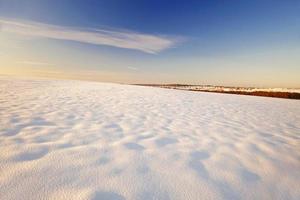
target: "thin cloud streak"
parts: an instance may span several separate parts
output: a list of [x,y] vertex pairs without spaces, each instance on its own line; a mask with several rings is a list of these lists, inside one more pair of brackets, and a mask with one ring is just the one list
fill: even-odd
[[42,66],[40,65],[47,66],[55,66],[53,64],[44,62],[30,61],[19,61],[15,63],[19,64],[32,65],[37,65]]
[[27,21],[27,22],[3,19],[0,19],[0,30],[4,32],[14,33],[19,34],[36,37],[41,37],[54,39],[75,41],[79,42],[88,43],[96,45],[103,45],[116,47],[121,48],[138,50],[143,52],[155,54],[167,49],[174,47],[176,44],[182,40],[182,38],[171,37],[165,36],[167,37],[162,36],[132,32],[120,31],[115,31],[99,29],[94,30],[90,29],[83,29],[52,25],[42,23],[32,22]]
[[138,71],[139,69],[135,67],[126,67],[131,70]]

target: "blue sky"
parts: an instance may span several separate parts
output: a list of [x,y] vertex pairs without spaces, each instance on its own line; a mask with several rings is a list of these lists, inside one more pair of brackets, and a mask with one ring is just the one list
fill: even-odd
[[0,73],[9,74],[47,76],[61,78],[72,78],[131,83],[179,83],[251,86],[270,87],[300,87],[300,1],[271,1],[267,0],[249,1],[242,0],[216,1],[137,1],[112,0],[108,1],[76,0],[0,0],[0,21],[1,25],[0,40],[1,44],[0,49]]

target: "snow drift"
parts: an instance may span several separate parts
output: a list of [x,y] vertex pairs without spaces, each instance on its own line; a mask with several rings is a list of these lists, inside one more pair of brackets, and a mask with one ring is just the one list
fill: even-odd
[[73,81],[9,79],[1,77],[0,83],[0,199],[156,199],[300,199],[300,101],[258,97],[171,90],[158,88],[101,83]]

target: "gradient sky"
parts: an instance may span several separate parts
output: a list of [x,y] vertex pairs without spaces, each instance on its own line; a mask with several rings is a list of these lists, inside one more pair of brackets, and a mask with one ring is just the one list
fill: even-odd
[[180,1],[106,0],[0,0],[0,74],[95,80],[126,83],[173,83],[206,84],[233,86],[284,87],[300,88],[300,0],[264,0]]

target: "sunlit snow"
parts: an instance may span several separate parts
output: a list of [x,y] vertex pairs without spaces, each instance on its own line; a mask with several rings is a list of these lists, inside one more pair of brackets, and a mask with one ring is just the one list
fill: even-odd
[[13,79],[2,77],[0,81],[0,199],[158,199],[300,199],[300,101],[294,100],[224,94],[206,93],[104,83],[76,81],[24,79]]

